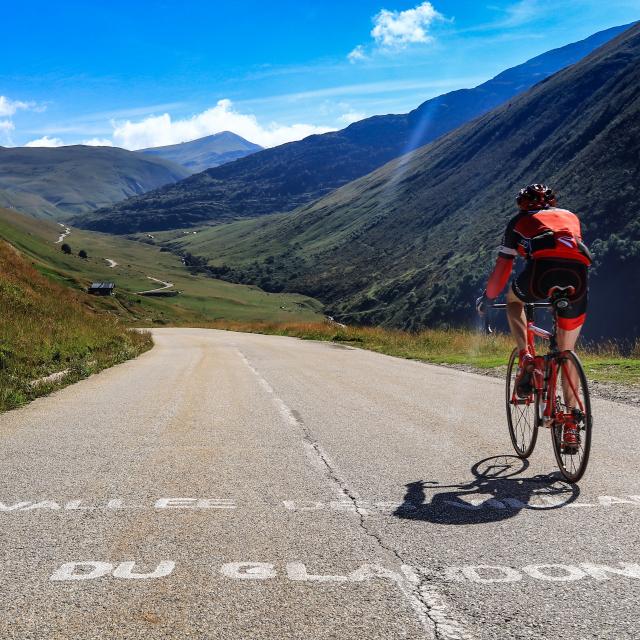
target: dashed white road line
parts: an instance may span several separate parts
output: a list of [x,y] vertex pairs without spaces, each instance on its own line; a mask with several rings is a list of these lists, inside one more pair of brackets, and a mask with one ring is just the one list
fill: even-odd
[[[313,466],[330,479],[334,488],[341,499],[350,501],[355,506],[355,513],[360,520],[360,526],[367,535],[375,539],[384,554],[393,558],[400,565],[398,571],[386,569],[375,564],[374,574],[393,580],[416,615],[428,638],[443,640],[472,640],[472,636],[466,630],[462,623],[453,616],[444,598],[427,578],[403,562],[399,554],[393,549],[388,548],[379,536],[369,530],[365,524],[367,514],[359,505],[358,497],[337,474],[335,466],[309,431],[304,423],[275,392],[269,383],[251,363],[245,355],[238,349],[239,356],[256,378],[261,387],[271,396],[273,402],[286,423],[300,430],[303,436],[308,458]],[[364,573],[372,573],[369,568]]]
[[[285,422],[291,426],[301,431],[306,436],[307,434],[304,424],[300,421],[282,399],[277,396],[269,383],[262,376],[241,351],[238,350],[239,356],[256,378],[261,387],[271,396],[272,400]],[[317,442],[310,437],[305,437],[303,444],[307,457],[311,465],[323,474],[326,474],[327,468],[335,468]],[[344,491],[340,490],[333,482],[332,486],[338,498],[345,499]]]

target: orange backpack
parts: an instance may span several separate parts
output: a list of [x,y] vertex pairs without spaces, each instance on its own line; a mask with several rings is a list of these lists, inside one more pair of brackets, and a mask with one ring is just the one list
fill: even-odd
[[579,220],[575,214],[565,210],[553,208],[539,211],[531,215],[531,222],[535,225],[537,233],[530,239],[528,254],[533,259],[565,259],[579,262],[588,266],[592,263],[592,257],[586,245],[582,242],[580,224]]

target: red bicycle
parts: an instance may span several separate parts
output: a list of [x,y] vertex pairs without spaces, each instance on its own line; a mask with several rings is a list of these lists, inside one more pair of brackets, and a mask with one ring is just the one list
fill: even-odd
[[[525,398],[516,392],[516,381],[518,373],[518,348],[512,352],[507,369],[506,388],[506,406],[509,431],[512,443],[518,456],[524,459],[531,455],[535,447],[539,427],[550,428],[555,457],[561,474],[571,483],[577,482],[585,473],[589,458],[593,421],[587,379],[582,365],[577,355],[572,351],[560,351],[557,342],[557,311],[569,306],[573,287],[555,287],[550,290],[548,302],[525,304],[527,323],[527,340],[530,352],[534,357],[531,391]],[[551,310],[553,315],[553,331],[542,330],[533,323],[536,308],[546,308]],[[549,342],[549,351],[542,356],[535,353],[535,337]],[[574,438],[570,443],[565,440],[565,432],[568,426],[577,429],[577,444]],[[493,308],[504,309],[507,304],[493,304]]]

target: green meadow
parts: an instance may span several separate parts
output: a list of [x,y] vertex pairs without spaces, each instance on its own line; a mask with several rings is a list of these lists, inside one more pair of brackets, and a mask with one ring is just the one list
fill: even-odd
[[[64,230],[59,224],[31,218],[6,209],[0,209],[0,235],[30,258],[37,270],[78,290],[84,290],[91,281],[112,281],[116,283],[116,295],[111,299],[86,298],[88,303],[116,314],[134,326],[150,326],[168,324],[191,324],[220,320],[254,322],[274,322],[317,321],[322,319],[322,304],[306,296],[268,293],[256,287],[234,284],[202,275],[191,275],[182,263],[179,257],[154,244],[154,237],[143,237],[144,242],[72,228],[70,233],[64,240],[72,249],[72,255],[65,255],[56,241]],[[142,296],[137,293],[163,286],[150,278],[173,283],[169,291],[179,291],[177,296],[167,298]],[[77,255],[80,250],[85,250],[89,258],[83,259]],[[115,261],[118,266],[111,268],[107,260]]]

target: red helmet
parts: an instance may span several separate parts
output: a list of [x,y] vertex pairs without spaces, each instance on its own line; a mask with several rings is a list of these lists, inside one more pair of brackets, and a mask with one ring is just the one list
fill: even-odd
[[555,206],[556,202],[556,196],[553,189],[543,184],[532,184],[522,189],[521,189],[516,199],[519,209],[526,211],[537,210]]

